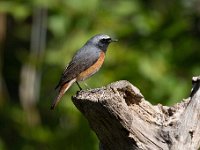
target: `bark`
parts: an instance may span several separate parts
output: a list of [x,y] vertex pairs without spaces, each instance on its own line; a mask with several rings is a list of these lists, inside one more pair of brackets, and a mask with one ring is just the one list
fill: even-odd
[[119,81],[111,84],[105,87],[78,92],[72,99],[77,108],[80,110],[87,119],[92,129],[98,137],[100,142],[100,149],[105,150],[140,150],[138,149],[147,150],[197,150],[200,146],[200,92],[199,88],[200,84],[200,76],[192,79],[193,86],[190,97],[171,107],[160,105],[162,104],[153,105],[144,99],[144,97],[137,88],[127,81]]

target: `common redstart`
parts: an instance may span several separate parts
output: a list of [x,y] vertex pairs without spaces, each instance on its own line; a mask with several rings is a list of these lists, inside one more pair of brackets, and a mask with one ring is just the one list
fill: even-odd
[[116,42],[118,40],[113,39],[109,36],[104,34],[98,34],[89,39],[82,48],[79,49],[75,54],[69,64],[65,69],[61,76],[61,78],[58,84],[55,89],[57,89],[58,93],[53,102],[50,109],[54,109],[57,104],[66,91],[72,86],[72,84],[76,82],[80,89],[81,91],[81,88],[79,84],[78,85],[78,81],[82,81],[88,78],[94,74],[99,70],[103,63],[105,58],[105,54],[107,50],[108,45],[112,42]]

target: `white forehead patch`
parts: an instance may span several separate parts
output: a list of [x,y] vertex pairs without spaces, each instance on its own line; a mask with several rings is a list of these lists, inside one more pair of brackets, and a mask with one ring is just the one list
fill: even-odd
[[107,35],[101,35],[100,34],[99,39],[109,39],[111,37]]

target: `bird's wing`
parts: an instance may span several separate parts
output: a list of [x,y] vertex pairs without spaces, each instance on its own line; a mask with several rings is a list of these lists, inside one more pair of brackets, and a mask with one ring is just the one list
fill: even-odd
[[73,79],[77,77],[80,73],[84,71],[94,64],[98,59],[100,55],[100,52],[96,52],[95,50],[91,51],[92,50],[88,51],[80,51],[77,53],[75,55],[72,60],[66,68],[62,74],[61,78],[58,85],[56,87],[57,89],[60,85],[61,86]]

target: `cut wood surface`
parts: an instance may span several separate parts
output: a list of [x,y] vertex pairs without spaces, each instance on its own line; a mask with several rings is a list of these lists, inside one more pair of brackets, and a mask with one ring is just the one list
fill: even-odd
[[200,92],[199,88],[200,84],[200,76],[192,78],[193,87],[189,98],[185,99],[171,107],[160,105],[162,104],[153,105],[147,101],[137,88],[129,82],[124,80],[113,83],[105,87],[99,88],[98,89],[84,90],[77,93],[72,99],[75,105],[87,119],[92,129],[98,137],[100,142],[100,150],[140,150],[138,149],[146,150],[197,150],[200,146]]

